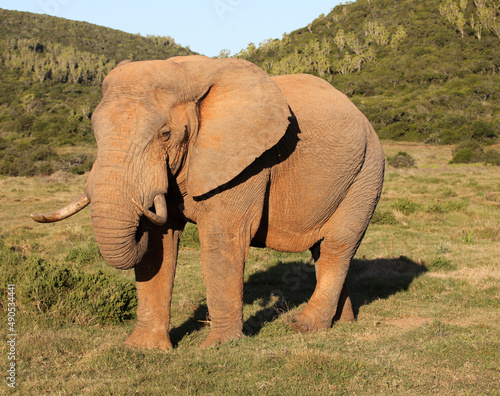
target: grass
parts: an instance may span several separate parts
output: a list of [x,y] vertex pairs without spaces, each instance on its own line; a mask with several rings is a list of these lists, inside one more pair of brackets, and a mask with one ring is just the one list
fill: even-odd
[[[315,277],[309,254],[285,254],[263,249],[252,249],[246,268],[244,307],[245,339],[201,352],[198,346],[208,333],[206,303],[197,238],[193,227],[186,235],[181,248],[173,300],[171,338],[176,348],[171,352],[130,349],[123,346],[123,341],[133,328],[134,320],[107,320],[100,307],[108,305],[99,298],[107,296],[116,303],[116,295],[107,293],[133,281],[133,273],[116,271],[106,265],[95,248],[88,210],[64,222],[39,226],[29,219],[29,212],[43,212],[61,206],[79,195],[87,177],[60,173],[51,177],[21,178],[0,178],[1,275],[6,284],[14,279],[18,287],[17,332],[17,386],[20,394],[267,394],[271,395],[366,394],[453,395],[478,394],[495,395],[500,393],[500,286],[500,169],[482,165],[450,165],[451,147],[387,143],[383,146],[388,157],[404,150],[415,159],[418,167],[401,169],[388,167],[382,199],[350,270],[348,280],[358,321],[350,324],[336,323],[330,331],[312,334],[294,334],[289,327],[291,317],[304,307],[314,288]],[[106,277],[110,283],[80,298],[95,302],[90,311],[86,305],[74,306],[79,284],[66,287],[63,281],[53,282],[57,287],[36,295],[29,288],[41,282],[27,278],[36,257],[48,264],[45,273],[57,279],[70,272],[80,282]],[[7,343],[0,343],[1,366],[7,368]],[[39,303],[48,296],[53,298],[51,308],[46,310]],[[0,334],[8,334],[4,324]]]

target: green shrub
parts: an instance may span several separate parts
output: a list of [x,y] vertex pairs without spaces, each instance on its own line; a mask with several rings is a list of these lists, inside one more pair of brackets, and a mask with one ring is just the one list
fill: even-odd
[[468,163],[474,163],[481,162],[481,156],[480,156],[471,149],[469,148],[465,148],[458,151],[450,162],[451,164]]
[[493,149],[489,149],[485,151],[483,147],[476,141],[472,140],[468,140],[460,143],[456,145],[452,152],[453,156],[452,160],[450,162],[451,164],[468,163],[478,163],[483,162],[486,164],[488,164],[500,166],[500,152]]
[[23,141],[22,143],[9,143],[0,154],[0,174],[10,176],[23,176],[46,175],[50,174],[58,170],[61,166],[59,157],[49,145],[32,145]]
[[67,255],[65,259],[66,261],[73,262],[79,265],[86,265],[93,262],[99,261],[102,257],[100,253],[99,249],[96,243],[92,243],[84,247],[80,247],[71,249]]
[[375,224],[390,225],[394,225],[398,224],[398,222],[396,218],[392,212],[390,211],[383,211],[376,209],[372,217],[371,222],[371,223]]
[[87,154],[82,154],[74,155],[64,158],[64,162],[63,169],[70,172],[74,174],[83,174],[91,170],[93,165],[95,161],[95,156]]
[[110,323],[119,323],[134,318],[137,305],[137,297],[135,287],[131,282],[118,281],[118,278],[111,278],[100,269],[96,273],[88,274],[84,274],[78,271],[73,285],[73,289],[67,294],[66,299],[67,306],[73,315],[76,315],[79,320],[79,315],[83,315],[85,321],[91,322],[95,321],[101,324]]
[[392,206],[393,208],[406,215],[409,215],[415,213],[421,209],[421,205],[417,203],[406,198],[399,198]]
[[453,157],[450,162],[451,164],[466,163],[475,163],[482,162],[484,158],[484,150],[481,145],[477,142],[472,140],[467,140],[456,145],[452,151]]
[[36,118],[34,115],[30,114],[23,114],[16,118],[16,128],[17,132],[20,132],[22,136],[23,134],[24,136],[25,132],[29,132],[32,128]]
[[[91,273],[85,273],[75,265],[58,265],[36,256],[25,256],[15,249],[7,247],[0,242],[0,280],[2,284],[16,284],[16,299],[19,309],[27,316],[45,315],[56,320],[88,324],[93,323],[106,324],[122,322],[134,318],[137,305],[136,289],[133,283],[113,274],[105,274],[101,270]],[[86,255],[83,259],[81,252],[75,251],[67,255],[83,261],[91,260]],[[0,305],[5,303],[0,300]],[[90,252],[95,248],[91,247]]]
[[485,151],[484,156],[484,162],[491,165],[500,166],[500,152],[496,150],[492,149],[489,149]]
[[185,228],[182,235],[179,246],[182,248],[185,247],[196,249],[200,247],[200,243],[199,238],[197,226],[193,224],[189,223],[188,223]]
[[396,156],[392,157],[388,157],[387,160],[389,165],[395,168],[409,168],[416,167],[416,162],[414,158],[412,156],[405,152],[399,152]]
[[494,141],[494,139],[498,137],[498,135],[494,127],[489,123],[483,120],[479,120],[474,123],[472,133],[472,138],[483,141],[483,142]]

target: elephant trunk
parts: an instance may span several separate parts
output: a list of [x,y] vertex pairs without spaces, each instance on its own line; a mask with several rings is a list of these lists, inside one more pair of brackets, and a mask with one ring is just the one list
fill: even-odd
[[139,213],[131,198],[139,196],[137,189],[123,182],[124,176],[116,171],[116,167],[99,165],[93,169],[90,176],[92,188],[89,189],[90,193],[92,223],[96,240],[102,255],[108,264],[115,268],[124,270],[132,268],[139,263],[147,250],[148,236],[145,224],[140,221]]
[[148,239],[147,230],[143,229],[140,224],[140,218],[130,198],[127,203],[123,202],[118,202],[110,197],[110,193],[95,192],[92,196],[91,213],[93,226],[96,240],[102,255],[108,264],[115,268],[124,270],[132,268],[140,262],[147,249]]

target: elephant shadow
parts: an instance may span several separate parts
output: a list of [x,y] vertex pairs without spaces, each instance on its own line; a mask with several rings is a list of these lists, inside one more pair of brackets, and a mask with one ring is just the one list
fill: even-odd
[[[250,275],[244,285],[244,304],[257,304],[263,308],[244,321],[244,332],[248,337],[258,334],[266,323],[272,322],[285,313],[298,307],[309,300],[316,285],[316,279],[314,265],[308,259],[291,262],[278,262],[273,266]],[[354,259],[351,263],[347,277],[347,284],[354,312],[356,318],[361,307],[379,299],[385,299],[398,292],[407,290],[414,279],[427,271],[425,266],[417,263],[404,256],[395,258],[363,259]],[[187,334],[200,329],[205,326],[208,315],[208,310],[206,304],[200,304],[190,319],[177,328],[172,329],[171,336],[174,347]]]

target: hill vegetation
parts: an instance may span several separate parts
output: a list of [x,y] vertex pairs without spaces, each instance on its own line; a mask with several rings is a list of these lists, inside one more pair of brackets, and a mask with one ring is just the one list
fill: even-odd
[[[148,36],[144,37],[86,23],[48,16],[0,9],[0,72],[2,76],[0,83],[0,174],[16,176],[29,176],[37,174],[50,174],[59,169],[79,173],[89,170],[93,162],[92,149],[95,145],[90,119],[93,110],[101,99],[100,85],[105,75],[122,60],[166,59],[172,56],[194,54],[189,49],[181,47],[170,37]],[[79,146],[78,153],[66,149],[62,156],[53,148]]]
[[[323,78],[348,95],[369,119],[382,139],[414,141],[436,144],[455,144],[471,140],[483,146],[498,143],[500,134],[500,8],[496,0],[422,0],[418,2],[407,0],[358,0],[337,6],[327,15],[321,15],[306,27],[285,35],[282,40],[267,40],[258,46],[252,44],[234,56],[256,63],[270,74],[311,73]],[[15,176],[50,174],[60,169],[81,174],[92,167],[95,143],[89,119],[101,96],[100,85],[105,75],[121,60],[163,59],[177,55],[188,55],[194,52],[179,45],[170,37],[140,36],[81,22],[28,13],[0,10],[0,174]],[[490,155],[470,157],[492,163],[498,162],[498,152],[489,150]],[[228,50],[222,50],[220,57],[229,56]]]
[[334,7],[328,15],[321,15],[306,27],[285,35],[281,40],[267,40],[256,47],[253,43],[235,56],[255,62],[272,75],[304,72],[320,76],[348,95],[360,108],[372,123],[381,138],[388,139],[450,144],[464,140],[473,139],[486,144],[496,142],[499,136],[500,123],[500,7],[497,0],[421,0],[417,2],[408,0],[359,0]]

